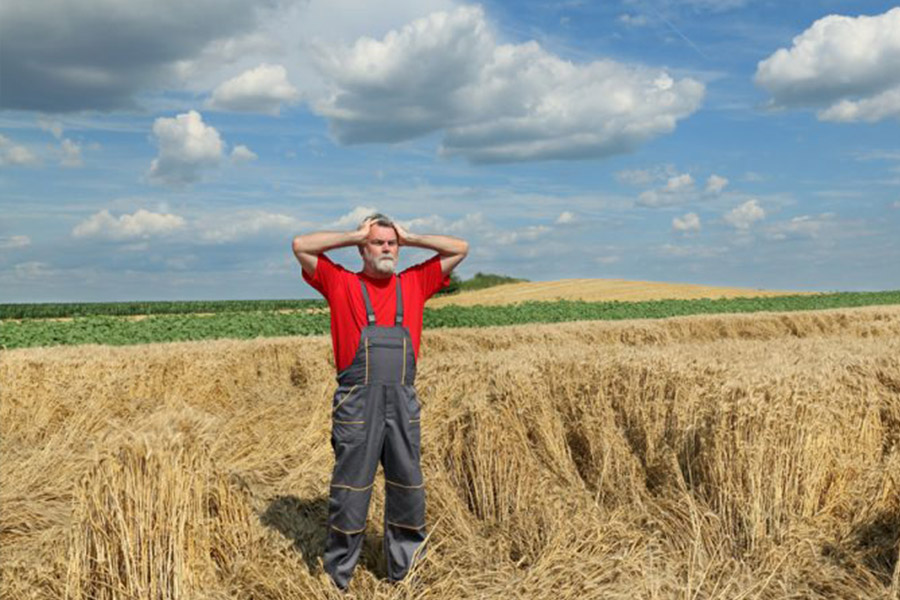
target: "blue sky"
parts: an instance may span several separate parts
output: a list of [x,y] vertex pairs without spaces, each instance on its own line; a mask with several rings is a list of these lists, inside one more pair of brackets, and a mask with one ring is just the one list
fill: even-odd
[[[107,1],[11,0],[0,6],[0,302],[24,302],[315,297],[289,249],[293,235],[320,229],[349,231],[372,209],[389,214],[415,232],[456,235],[470,241],[470,254],[457,270],[463,278],[482,270],[538,280],[594,277],[801,290],[874,290],[900,287],[900,7],[873,1],[776,2],[744,0],[493,1],[472,5],[448,0],[330,1],[266,0],[131,1],[112,11]],[[339,249],[331,256],[354,271],[361,266],[355,249]],[[425,259],[431,252],[404,247],[400,268]]]

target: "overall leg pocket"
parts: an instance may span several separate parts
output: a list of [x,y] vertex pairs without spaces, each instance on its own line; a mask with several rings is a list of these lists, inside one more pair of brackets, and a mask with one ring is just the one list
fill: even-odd
[[350,386],[339,386],[334,395],[332,406],[332,435],[339,440],[349,440],[358,439],[365,436],[366,426],[366,411],[365,401],[368,394],[368,385],[354,385]]
[[419,422],[421,418],[421,404],[415,388],[413,385],[403,385],[402,388],[405,399],[409,422]]
[[407,427],[409,432],[409,436],[416,455],[420,455],[421,441],[421,420],[422,412],[421,405],[414,385],[403,385],[402,387],[406,403],[408,420]]

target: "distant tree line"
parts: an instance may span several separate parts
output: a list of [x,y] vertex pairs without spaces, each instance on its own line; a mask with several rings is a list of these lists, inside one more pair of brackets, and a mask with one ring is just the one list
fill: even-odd
[[464,291],[468,291],[482,289],[508,283],[527,282],[528,279],[515,278],[507,276],[495,274],[476,272],[469,280],[461,280],[455,272],[451,272],[450,277],[450,284],[445,288],[437,292],[434,296],[455,294]]

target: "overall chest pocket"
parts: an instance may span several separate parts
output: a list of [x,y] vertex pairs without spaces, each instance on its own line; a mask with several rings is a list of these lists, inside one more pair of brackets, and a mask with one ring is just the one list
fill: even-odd
[[409,341],[404,337],[386,337],[367,337],[366,345],[367,382],[397,383],[405,381],[410,367],[408,357],[410,345]]
[[372,337],[368,338],[368,344],[370,349],[385,349],[398,350],[403,351],[406,347],[405,338]]

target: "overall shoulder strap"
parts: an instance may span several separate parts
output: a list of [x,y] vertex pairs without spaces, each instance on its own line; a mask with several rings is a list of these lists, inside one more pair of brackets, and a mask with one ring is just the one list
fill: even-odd
[[366,309],[368,325],[375,325],[376,321],[375,313],[374,312],[364,280],[363,279],[359,279],[361,286]]
[[395,325],[402,325],[403,319],[403,305],[401,288],[401,284],[399,274],[396,279],[396,295],[397,303],[396,308]]

